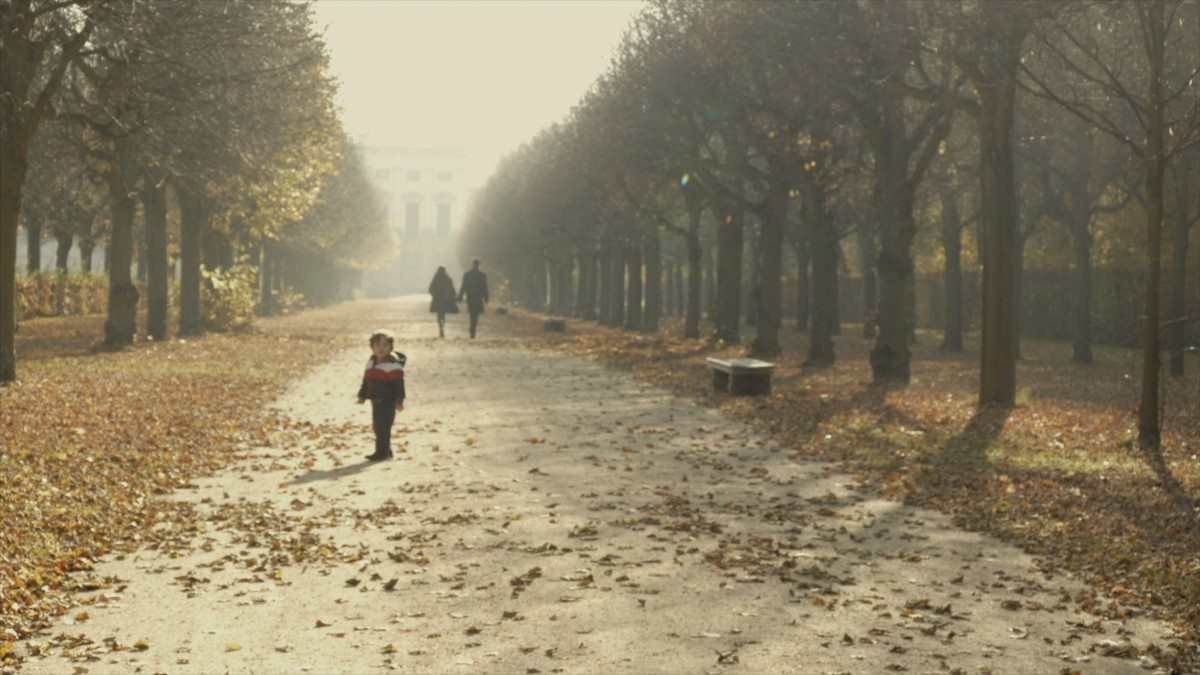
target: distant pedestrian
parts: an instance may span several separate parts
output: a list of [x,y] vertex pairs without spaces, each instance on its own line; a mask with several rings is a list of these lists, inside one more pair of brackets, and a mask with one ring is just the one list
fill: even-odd
[[370,461],[381,461],[393,458],[391,446],[391,431],[397,412],[403,411],[406,394],[404,378],[405,355],[394,350],[394,337],[386,331],[377,329],[369,338],[372,354],[368,361],[357,397],[360,404],[370,398],[372,405],[373,430],[375,435],[375,452],[366,458]]
[[444,266],[439,266],[433,278],[429,287],[431,298],[430,313],[436,313],[440,338],[445,338],[444,329],[447,314],[457,314],[459,309],[456,303],[456,292],[452,280]]
[[469,334],[473,340],[476,336],[479,315],[483,313],[485,306],[489,300],[486,274],[480,270],[480,260],[474,259],[472,269],[464,274],[459,292],[459,302],[466,298],[468,311],[470,319],[469,324]]

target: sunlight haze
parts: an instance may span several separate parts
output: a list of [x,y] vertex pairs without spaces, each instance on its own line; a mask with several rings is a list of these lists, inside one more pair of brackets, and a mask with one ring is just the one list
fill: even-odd
[[624,28],[642,3],[633,1],[511,2],[407,2],[384,0],[325,0],[316,4],[317,25],[325,27],[334,73],[340,82],[339,100],[348,133],[367,144],[462,149],[471,156],[481,181],[499,158],[533,136],[541,128],[562,118],[607,66]]

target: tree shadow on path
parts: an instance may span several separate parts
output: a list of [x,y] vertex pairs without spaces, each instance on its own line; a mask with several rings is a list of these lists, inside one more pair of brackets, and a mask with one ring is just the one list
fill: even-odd
[[1012,408],[1005,406],[983,406],[978,409],[964,428],[940,448],[938,452],[929,458],[930,464],[980,468],[987,464],[987,453],[994,441],[1000,437],[1005,425],[1012,413]]

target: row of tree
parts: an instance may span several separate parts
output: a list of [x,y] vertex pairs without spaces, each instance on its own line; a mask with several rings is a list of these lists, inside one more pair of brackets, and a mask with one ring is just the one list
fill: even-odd
[[166,338],[172,261],[178,266],[179,334],[196,334],[204,329],[201,289],[208,274],[246,264],[256,267],[264,311],[271,312],[281,270],[287,270],[290,285],[306,287],[318,297],[388,250],[383,210],[368,181],[360,156],[342,130],[334,103],[335,83],[329,73],[326,46],[315,28],[309,3],[284,0],[237,0],[191,3],[148,3],[131,0],[11,0],[0,6],[0,56],[3,91],[0,101],[0,382],[16,375],[14,291],[18,223],[26,227],[31,252],[45,231],[54,233],[63,262],[76,238],[87,268],[97,241],[104,245],[110,292],[104,342],[119,346],[135,339],[139,294],[132,275],[135,235],[141,240],[148,335]]
[[[1145,282],[1140,441],[1157,451],[1160,437],[1160,336],[1166,326],[1172,342],[1172,369],[1182,374],[1186,322],[1185,306],[1189,233],[1200,217],[1200,3],[1195,0],[1004,2],[997,0],[742,3],[717,0],[653,0],[629,27],[611,66],[563,122],[551,126],[503,161],[481,193],[465,233],[463,250],[484,251],[511,280],[516,296],[630,329],[656,330],[664,293],[685,311],[686,336],[699,337],[704,292],[714,297],[714,338],[738,342],[747,299],[757,326],[752,351],[765,355],[779,353],[785,249],[797,263],[801,302],[812,297],[809,365],[833,362],[839,269],[854,265],[862,276],[875,382],[909,381],[915,269],[933,259],[946,275],[946,349],[963,349],[962,270],[966,258],[981,268],[981,404],[1014,404],[1022,271],[1034,235],[1055,228],[1071,243],[1055,250],[1052,236],[1037,257],[1074,270],[1076,317],[1075,360],[1091,362],[1091,274],[1099,238],[1108,257],[1125,259],[1139,249]],[[1164,230],[1169,222],[1173,233],[1172,298],[1164,321],[1160,298]]]

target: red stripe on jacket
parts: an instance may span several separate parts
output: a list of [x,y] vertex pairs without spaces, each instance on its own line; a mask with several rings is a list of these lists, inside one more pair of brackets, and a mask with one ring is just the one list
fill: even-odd
[[405,372],[401,369],[384,370],[379,368],[372,368],[365,371],[364,375],[364,379],[369,381],[394,382],[398,380],[403,380]]

